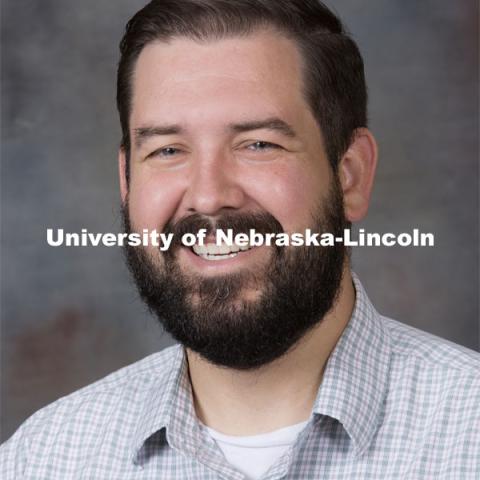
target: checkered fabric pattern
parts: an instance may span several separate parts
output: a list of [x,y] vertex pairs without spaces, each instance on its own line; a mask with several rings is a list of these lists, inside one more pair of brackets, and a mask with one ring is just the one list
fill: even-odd
[[[328,361],[309,422],[291,449],[271,467],[262,479],[339,479],[384,479],[480,480],[480,355],[379,315],[369,301],[358,279],[354,277],[357,296],[352,318]],[[29,418],[0,450],[0,475],[2,479],[62,480],[75,479],[183,480],[244,479],[243,475],[228,464],[213,441],[203,433],[196,418],[183,348],[174,346],[123,369],[44,408]]]

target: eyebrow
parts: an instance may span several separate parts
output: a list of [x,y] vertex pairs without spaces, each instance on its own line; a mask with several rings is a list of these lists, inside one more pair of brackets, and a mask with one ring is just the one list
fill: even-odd
[[[276,131],[288,137],[293,138],[297,136],[297,135],[293,127],[283,120],[276,117],[272,117],[262,120],[256,120],[239,123],[233,123],[228,125],[229,130],[236,133],[243,133],[255,130],[265,129],[269,130]],[[134,139],[136,147],[138,148],[148,139],[157,136],[176,135],[180,134],[185,130],[179,125],[173,124],[171,125],[156,125],[140,127],[134,129]]]
[[148,139],[156,136],[160,136],[173,135],[182,133],[182,128],[178,125],[167,125],[163,126],[148,126],[136,128],[134,130],[134,139],[136,147],[138,148]]
[[229,127],[231,130],[237,133],[242,133],[255,130],[264,129],[275,131],[279,132],[288,137],[296,137],[296,133],[292,126],[283,120],[277,117],[273,117],[264,120],[252,121],[242,123],[234,124],[230,124]]

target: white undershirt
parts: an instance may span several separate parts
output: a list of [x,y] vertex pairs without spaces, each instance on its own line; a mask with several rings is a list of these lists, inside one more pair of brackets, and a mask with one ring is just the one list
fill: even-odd
[[227,461],[251,480],[257,480],[282,456],[295,441],[299,433],[301,432],[308,422],[307,421],[290,426],[264,434],[249,436],[232,436],[223,434],[206,426],[204,428],[214,440],[223,453]]

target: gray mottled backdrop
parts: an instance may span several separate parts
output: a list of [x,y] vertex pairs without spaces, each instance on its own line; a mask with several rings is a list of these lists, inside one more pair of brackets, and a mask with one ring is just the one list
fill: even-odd
[[[119,229],[116,152],[120,134],[114,103],[117,45],[126,21],[144,2],[132,0],[3,0],[2,13],[2,124],[1,229],[2,439],[8,437],[29,414],[53,400],[171,343],[135,296],[119,248],[53,248],[46,246],[46,227],[79,231],[82,227],[101,232]],[[474,349],[479,349],[478,154],[478,35],[476,0],[371,0],[329,0],[329,4],[343,17],[364,53],[370,96],[371,126],[380,143],[380,161],[369,219],[361,225],[373,231],[408,231],[415,227],[436,233],[435,248],[373,248],[354,251],[354,264],[379,311]]]

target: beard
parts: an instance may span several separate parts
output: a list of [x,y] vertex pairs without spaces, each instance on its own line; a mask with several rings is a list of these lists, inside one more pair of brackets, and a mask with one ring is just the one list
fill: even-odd
[[[211,219],[195,213],[174,223],[170,221],[162,231],[174,234],[171,248],[162,254],[159,250],[151,253],[144,247],[124,246],[125,258],[141,298],[171,336],[179,342],[213,364],[239,370],[252,370],[268,364],[284,355],[298,343],[302,337],[321,321],[335,303],[341,284],[344,263],[348,254],[347,248],[341,243],[326,247],[318,246],[262,247],[270,250],[270,256],[263,267],[255,265],[253,270],[243,269],[238,272],[207,277],[182,270],[176,258],[182,235],[190,232],[196,234],[201,227],[207,229],[207,235],[214,234],[216,229],[232,229],[234,234],[248,233],[251,228],[260,233],[283,233],[282,226],[271,214],[263,213],[228,213]],[[343,196],[336,176],[328,195],[313,216],[313,231],[322,233],[327,232],[343,237],[344,229],[351,227],[344,215]],[[125,233],[132,233],[127,201],[122,209]],[[255,295],[246,295],[247,291]]]

